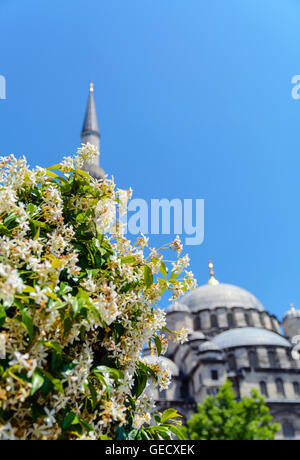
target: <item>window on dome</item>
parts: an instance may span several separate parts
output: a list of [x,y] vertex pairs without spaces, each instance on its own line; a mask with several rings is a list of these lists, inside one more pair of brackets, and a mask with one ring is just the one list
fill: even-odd
[[287,358],[289,361],[293,361],[292,355],[291,353],[291,349],[286,349],[286,354]]
[[244,316],[246,325],[252,327],[250,326],[254,326],[253,325],[251,314],[247,313],[245,313]]
[[180,388],[180,397],[183,399],[185,399],[189,397],[189,392],[188,385],[187,381],[183,381],[185,382],[182,382],[182,384]]
[[199,315],[195,317],[194,320],[194,330],[198,330],[201,329],[201,320]]
[[234,315],[232,313],[228,313],[227,316],[228,327],[230,328],[234,328],[235,326],[235,322]]
[[250,350],[248,353],[249,364],[251,368],[255,368],[259,367],[258,357],[256,351],[254,350]]
[[159,399],[163,400],[167,400],[166,399],[167,394],[165,389],[164,389],[160,391],[159,394]]
[[217,328],[218,326],[218,320],[217,315],[213,314],[212,314],[210,318],[211,323],[211,327],[213,328]]
[[268,397],[268,391],[266,382],[262,381],[260,383],[260,391],[262,395]]
[[298,382],[293,382],[294,393],[298,396],[300,396],[300,386]]
[[266,325],[264,314],[260,314],[259,316],[262,327],[264,327],[265,329]]
[[278,367],[278,360],[277,355],[275,351],[276,350],[268,350],[268,356],[270,367]]
[[237,370],[237,366],[236,359],[234,354],[229,354],[228,357],[228,362],[229,370],[233,371]]
[[277,378],[275,381],[276,385],[277,393],[284,396],[285,394],[284,388],[284,384],[282,380],[283,379]]
[[276,319],[272,317],[271,319],[272,329],[274,332],[277,332],[277,323]]
[[295,437],[295,433],[294,428],[292,424],[288,422],[284,422],[282,426],[283,434],[284,438],[293,438]]
[[210,373],[211,373],[211,379],[214,380],[218,380],[219,378],[219,374],[218,370],[214,369],[212,369]]

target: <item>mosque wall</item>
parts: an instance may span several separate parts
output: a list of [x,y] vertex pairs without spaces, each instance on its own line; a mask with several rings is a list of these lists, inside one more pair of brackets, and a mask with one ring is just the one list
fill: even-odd
[[273,416],[273,421],[280,424],[281,428],[275,438],[279,440],[284,439],[295,439],[300,440],[300,409],[298,405],[292,405],[288,403],[268,403],[271,415]]
[[282,324],[284,333],[287,337],[291,338],[295,336],[300,335],[300,318],[290,317],[292,318],[284,319]]
[[[195,297],[183,302],[190,312],[171,312],[167,316],[170,329],[183,328],[188,324],[191,330],[188,343],[181,345],[176,345],[168,350],[169,355],[180,368],[180,372],[164,395],[164,404],[177,408],[187,418],[196,408],[196,403],[203,402],[207,395],[214,395],[227,379],[232,380],[237,396],[250,396],[253,388],[263,394],[274,415],[274,419],[285,426],[277,437],[286,439],[292,434],[300,439],[300,362],[291,358],[291,349],[283,337],[280,340],[274,336],[260,332],[257,336],[252,332],[248,337],[247,343],[253,337],[253,345],[243,345],[244,335],[239,333],[219,341],[211,340],[216,336],[229,329],[252,328],[266,329],[281,335],[281,324],[275,316],[263,310],[263,306],[251,293],[231,285],[221,285],[212,277],[211,287],[203,286],[197,289]],[[300,311],[291,318],[285,317],[283,324],[284,333],[288,336],[300,335]],[[226,339],[231,348],[221,350],[216,343],[226,343]],[[259,344],[259,339],[262,335],[263,343]],[[223,300],[221,295],[224,290]],[[157,395],[163,400],[162,395]]]

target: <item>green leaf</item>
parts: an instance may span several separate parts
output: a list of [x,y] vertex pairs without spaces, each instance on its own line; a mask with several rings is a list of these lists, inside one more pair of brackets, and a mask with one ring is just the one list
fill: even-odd
[[166,266],[164,262],[161,262],[160,268],[160,272],[161,272],[165,279],[167,279],[167,271]]
[[31,393],[29,394],[33,395],[41,388],[44,383],[45,379],[44,378],[41,374],[39,370],[35,370],[32,376],[32,380],[31,382],[32,384]]
[[82,418],[80,418],[79,421],[81,425],[88,433],[92,431],[93,429],[93,427],[89,424]]
[[93,370],[94,373],[108,373],[111,377],[115,379],[115,380],[122,379],[124,376],[123,372],[118,369],[112,368],[107,366],[101,365],[102,366],[98,366],[95,368]]
[[179,273],[175,271],[172,271],[171,275],[169,279],[170,282],[172,282],[178,277]]
[[98,439],[101,440],[106,440],[107,442],[107,440],[111,441],[113,439],[106,435],[100,435]]
[[5,226],[1,224],[0,227],[0,234],[3,235],[10,236],[11,233],[10,230],[8,230]]
[[55,378],[48,372],[43,369],[41,369],[42,374],[44,375],[61,394],[64,394],[63,386],[61,381],[59,379]]
[[152,271],[148,265],[145,265],[144,268],[144,278],[147,289],[148,288],[153,284],[153,276]]
[[96,377],[101,384],[105,387],[106,391],[106,394],[108,398],[110,395],[110,387],[106,381],[103,375],[99,372],[93,372]]
[[174,409],[170,408],[166,410],[162,413],[161,420],[161,422],[163,425],[166,421],[176,417],[181,417],[181,415]]
[[35,291],[35,289],[31,286],[28,285],[24,287],[22,291],[24,293],[36,292]]
[[16,216],[14,213],[10,213],[5,219],[3,223],[5,225],[3,226],[8,226],[10,224],[15,220]]
[[46,347],[51,348],[58,354],[60,355],[62,354],[62,350],[60,346],[60,345],[55,342],[51,341],[46,341],[48,342],[40,342],[43,343]]
[[0,326],[1,328],[4,324],[6,320],[6,312],[3,306],[0,306]]
[[154,418],[157,424],[161,424],[161,420],[159,415],[154,415]]
[[185,430],[181,427],[170,425],[168,425],[168,429],[177,436],[178,440],[186,440],[186,435]]
[[67,283],[63,282],[60,285],[58,292],[57,292],[59,296],[63,296],[72,291],[72,289]]
[[85,326],[82,325],[80,328],[80,338],[83,342],[84,341],[84,337],[85,337],[86,330]]
[[29,203],[26,208],[26,212],[29,216],[30,217],[31,217],[37,212],[38,208],[37,206],[32,203]]
[[124,335],[125,331],[125,330],[124,326],[120,323],[114,323],[110,326],[112,329],[114,338],[116,343],[119,343],[120,339],[120,337]]
[[82,303],[82,305],[89,304],[91,304],[90,299],[88,292],[87,292],[81,288],[79,288],[78,291],[77,297]]
[[97,392],[94,386],[90,383],[88,385],[91,395],[92,403],[92,410],[94,411],[98,403],[97,398]]
[[77,169],[76,168],[75,173],[80,175],[89,179],[91,179],[91,177],[89,173],[89,172],[79,169]]
[[79,213],[76,218],[76,222],[80,223],[84,223],[85,222],[87,218],[86,213],[82,212],[83,213]]
[[151,437],[142,427],[141,432],[141,436],[143,440],[151,440]]
[[157,278],[157,282],[158,282],[160,286],[161,294],[163,294],[165,292],[168,287],[168,281],[165,279],[161,278]]
[[70,318],[68,317],[66,317],[63,322],[64,328],[64,335],[67,335],[70,331],[72,327],[72,322]]
[[49,169],[46,169],[46,173],[49,177],[54,178],[58,178],[59,176],[55,173],[49,170],[51,168],[47,168]]
[[33,338],[34,332],[34,327],[32,319],[27,315],[25,311],[23,311],[22,314],[22,319],[21,321],[23,325],[29,336],[30,340]]
[[151,376],[155,382],[156,380],[157,382],[157,376],[153,370],[148,366],[141,362],[138,362],[138,368],[142,371],[148,376]]
[[57,170],[61,171],[61,165],[59,164],[56,164],[52,165],[53,166],[47,168],[47,170],[57,169]]
[[158,433],[163,439],[170,440],[172,439],[170,431],[167,426],[153,426],[155,427],[150,427],[151,432]]
[[162,347],[161,340],[159,336],[155,335],[154,337],[154,341],[155,343],[158,356],[160,356],[162,351]]
[[79,299],[77,297],[73,297],[70,302],[72,306],[73,310],[73,311],[75,315],[76,316],[80,311],[81,305],[80,307]]
[[139,430],[135,429],[133,429],[128,433],[127,440],[135,440],[139,432]]
[[49,288],[49,290],[45,292],[45,296],[46,295],[53,300],[58,301],[56,302],[60,302],[60,300]]
[[146,386],[148,378],[148,374],[145,371],[137,369],[136,371],[135,378],[135,382],[132,390],[132,394],[136,396],[138,398],[143,392]]
[[170,333],[171,334],[175,334],[173,333],[175,332],[170,329],[166,327],[162,327],[161,331],[162,329],[162,331],[166,331]]
[[136,403],[132,397],[128,395],[128,399],[130,403],[133,410],[135,411],[136,407]]
[[71,426],[72,425],[79,424],[79,420],[75,413],[69,412],[64,418],[62,425],[62,429],[65,430]]
[[136,258],[133,256],[129,256],[127,257],[122,257],[121,259],[121,263],[124,264],[132,264],[136,262]]
[[38,225],[35,233],[33,239],[36,240],[40,237],[40,231],[41,227],[39,226]]
[[53,256],[49,256],[49,259],[50,257],[52,267],[56,269],[57,268],[61,267],[63,263],[59,258]]

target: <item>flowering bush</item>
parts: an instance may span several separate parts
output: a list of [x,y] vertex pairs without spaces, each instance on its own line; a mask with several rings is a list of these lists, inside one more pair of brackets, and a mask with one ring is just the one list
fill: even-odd
[[[191,273],[185,271],[188,264],[187,256],[171,263],[169,271],[160,254],[148,247],[148,239],[141,234],[134,245],[124,237],[120,220],[131,191],[116,190],[112,180],[96,181],[81,167],[95,154],[90,144],[81,147],[76,156],[65,158],[60,164],[48,169],[38,168],[31,170],[24,159],[17,159],[13,156],[0,158],[0,439],[169,439],[172,433],[180,437],[180,429],[172,421],[179,415],[171,409],[162,414],[154,414],[153,388],[166,388],[170,378],[168,371],[162,368],[158,357],[156,364],[141,357],[144,345],[149,344],[153,354],[158,356],[166,350],[168,337],[180,341],[185,340],[186,330],[172,332],[166,328],[165,312],[155,306],[165,290],[170,288],[173,300],[196,284]],[[180,254],[182,247],[177,237],[169,246]],[[152,414],[157,424],[151,426]]]

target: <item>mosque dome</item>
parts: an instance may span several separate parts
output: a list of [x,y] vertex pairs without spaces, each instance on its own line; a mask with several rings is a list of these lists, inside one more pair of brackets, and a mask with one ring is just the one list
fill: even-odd
[[264,311],[264,308],[260,301],[252,294],[248,291],[242,288],[229,284],[219,283],[221,284],[209,284],[201,286],[193,291],[189,294],[181,299],[181,302],[185,304],[191,311],[196,312],[203,309],[214,309],[218,307],[222,307],[233,308],[231,307],[253,308],[260,311]]
[[300,318],[300,310],[296,309],[295,308],[293,303],[291,303],[290,308],[290,310],[285,313],[283,317],[283,321],[288,319],[299,318]]
[[188,335],[188,341],[192,341],[201,340],[205,341],[206,339],[204,334],[200,331],[196,331],[192,332],[192,333]]
[[231,329],[221,333],[214,337],[211,341],[222,349],[234,347],[247,346],[256,346],[260,345],[273,346],[277,346],[289,348],[291,346],[290,342],[280,335],[267,329],[250,327],[245,327],[241,328]]
[[210,341],[206,341],[200,345],[199,348],[199,352],[203,353],[204,352],[214,351],[215,352],[221,352],[221,349],[217,344]]
[[188,313],[190,312],[187,306],[183,304],[179,303],[175,303],[171,305],[166,309],[166,313],[168,314],[176,312],[183,312]]
[[210,259],[209,264],[210,279],[207,284],[195,289],[181,299],[181,303],[187,306],[191,312],[197,312],[206,309],[212,310],[218,307],[223,307],[227,308],[240,307],[248,309],[253,308],[259,311],[264,311],[264,308],[260,301],[252,294],[248,291],[240,287],[231,284],[219,283],[214,276],[213,265]]

